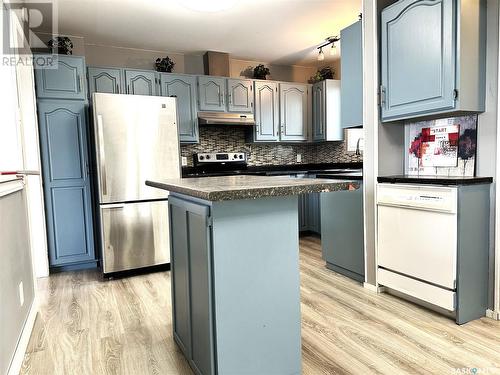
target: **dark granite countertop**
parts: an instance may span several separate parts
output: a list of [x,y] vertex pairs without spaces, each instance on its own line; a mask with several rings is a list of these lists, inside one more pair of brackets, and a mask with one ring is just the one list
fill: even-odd
[[323,173],[318,173],[317,175],[316,173],[316,178],[330,179],[343,180],[347,180],[362,181],[363,177],[362,173],[344,173],[346,174],[341,173],[337,174],[337,173],[333,174]]
[[493,182],[493,177],[464,177],[442,176],[430,176],[396,175],[392,176],[382,176],[377,179],[379,183],[400,183],[423,184],[458,186],[459,185],[484,184],[488,184]]
[[279,165],[251,166],[235,171],[213,171],[205,170],[200,167],[182,167],[182,176],[185,177],[219,176],[238,175],[269,175],[306,174],[312,174],[330,171],[335,171],[341,169],[362,169],[364,163],[360,162],[355,162],[351,163],[331,163],[309,164]]
[[339,191],[359,188],[359,185],[347,181],[343,181],[322,179],[298,179],[286,177],[277,177],[239,175],[241,176],[234,176],[173,179],[161,181],[146,181],[146,185],[210,201],[238,200],[239,199],[256,199],[271,196],[279,196],[296,195],[306,193]]

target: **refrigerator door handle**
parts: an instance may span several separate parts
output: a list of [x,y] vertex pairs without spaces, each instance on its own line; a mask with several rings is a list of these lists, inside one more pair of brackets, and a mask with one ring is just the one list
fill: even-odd
[[97,115],[97,127],[99,142],[98,141],[99,153],[99,158],[101,177],[101,191],[103,196],[107,196],[107,184],[106,182],[107,178],[106,173],[105,152],[104,145],[103,122],[102,115]]
[[121,209],[125,208],[125,204],[109,204],[101,206],[102,209]]

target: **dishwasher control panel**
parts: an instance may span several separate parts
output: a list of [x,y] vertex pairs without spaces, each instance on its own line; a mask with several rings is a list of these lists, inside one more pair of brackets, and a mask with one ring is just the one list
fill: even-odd
[[457,208],[457,187],[441,187],[420,185],[398,184],[390,184],[382,183],[378,184],[377,195],[377,204],[381,205],[401,207],[455,213]]

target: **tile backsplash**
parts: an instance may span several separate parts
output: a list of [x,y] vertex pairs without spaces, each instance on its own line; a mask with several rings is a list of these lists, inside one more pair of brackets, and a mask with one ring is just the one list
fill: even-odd
[[[358,162],[362,162],[362,156],[358,156],[353,153],[347,153],[345,142],[329,142],[313,144],[275,144],[247,143],[245,137],[247,129],[242,128],[223,126],[200,126],[199,130],[200,134],[200,142],[197,144],[181,145],[181,155],[187,157],[189,166],[193,165],[193,154],[203,152],[243,152],[247,153],[249,166],[276,165],[305,164],[313,163]],[[302,161],[297,163],[297,154],[301,154]]]

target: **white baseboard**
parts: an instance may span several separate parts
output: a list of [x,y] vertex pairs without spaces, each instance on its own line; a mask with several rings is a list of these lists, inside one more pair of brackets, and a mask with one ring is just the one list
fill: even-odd
[[488,309],[487,311],[486,309],[486,317],[496,320],[500,320],[500,312]]
[[38,302],[36,297],[35,297],[30,310],[22,331],[16,350],[9,369],[7,375],[18,375],[22,366],[26,350],[28,346],[31,335],[35,322],[38,310]]

